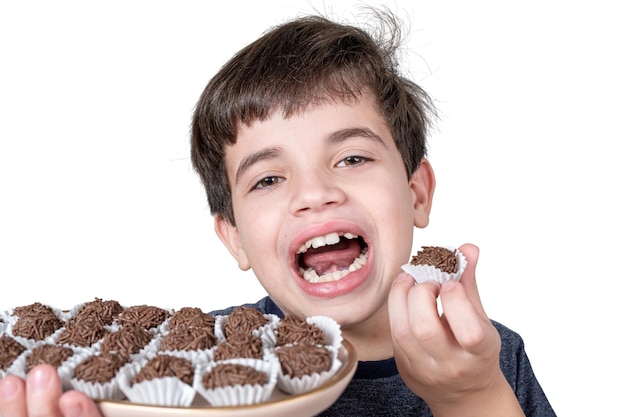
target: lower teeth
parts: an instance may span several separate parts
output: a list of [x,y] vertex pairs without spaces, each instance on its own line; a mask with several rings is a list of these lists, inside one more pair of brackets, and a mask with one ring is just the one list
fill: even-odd
[[355,271],[361,268],[367,261],[367,252],[365,249],[353,262],[348,269],[344,270],[337,271],[330,273],[324,274],[320,277],[311,267],[306,270],[301,267],[299,271],[301,276],[307,281],[313,283],[319,283],[326,282],[337,281],[345,277],[350,273]]

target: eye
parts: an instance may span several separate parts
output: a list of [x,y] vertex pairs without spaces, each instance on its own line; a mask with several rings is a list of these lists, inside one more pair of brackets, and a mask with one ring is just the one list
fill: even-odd
[[372,159],[356,155],[352,155],[342,159],[338,164],[337,162],[337,167],[348,167],[361,165],[371,160]]
[[270,187],[277,184],[281,182],[282,180],[280,177],[276,176],[270,176],[262,179],[254,185],[253,189],[262,189]]

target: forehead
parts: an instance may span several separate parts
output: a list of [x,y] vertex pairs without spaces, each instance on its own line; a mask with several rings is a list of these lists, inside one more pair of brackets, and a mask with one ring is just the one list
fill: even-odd
[[226,153],[235,148],[252,148],[256,146],[263,146],[263,140],[289,135],[296,135],[300,138],[309,137],[321,137],[336,129],[341,129],[347,126],[365,125],[379,126],[384,125],[386,128],[386,123],[376,101],[369,94],[361,96],[358,100],[337,100],[330,98],[317,104],[311,104],[291,113],[287,113],[281,108],[275,109],[265,118],[252,120],[248,123],[238,122],[235,143],[226,147]]

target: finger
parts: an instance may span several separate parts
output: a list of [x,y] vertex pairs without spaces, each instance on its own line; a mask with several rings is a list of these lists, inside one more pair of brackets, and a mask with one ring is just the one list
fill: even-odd
[[414,339],[427,354],[433,358],[447,356],[450,344],[453,340],[447,327],[445,322],[440,318],[437,302],[441,287],[439,283],[432,281],[428,281],[416,285],[410,289],[408,297],[408,311],[411,330]]
[[388,306],[390,325],[392,336],[401,343],[405,342],[409,342],[412,337],[410,333],[410,327],[408,321],[408,310],[407,303],[409,290],[414,286],[415,282],[411,276],[405,273],[400,273],[392,285],[388,297]]
[[392,286],[388,299],[388,304],[392,333],[398,341],[403,341],[406,343],[413,343],[417,332],[426,331],[439,321],[436,301],[439,290],[439,284],[434,282],[426,282],[416,285],[414,279],[406,273],[402,273],[397,277]]
[[59,402],[59,406],[62,413],[66,416],[98,417],[103,417],[99,409],[95,402],[85,394],[79,391],[72,390],[64,393]]
[[33,417],[44,416],[48,417],[61,416],[58,404],[59,399],[62,391],[60,380],[58,376],[56,368],[46,364],[35,366],[28,374],[26,380],[28,416]]
[[408,358],[413,362],[416,358],[437,356],[444,351],[442,344],[447,340],[437,310],[437,298],[439,290],[439,284],[435,282],[427,282],[415,285],[415,280],[408,274],[400,274],[392,286],[389,297],[390,320],[392,336],[396,352],[396,357],[402,356]]
[[467,266],[460,280],[464,288],[468,298],[472,303],[476,309],[486,317],[486,314],[483,307],[476,282],[476,278],[475,274],[479,255],[479,249],[477,246],[470,244],[464,244],[459,249],[467,259]]
[[14,375],[10,375],[0,380],[0,415],[4,417],[24,417],[27,415],[26,402],[26,392],[24,380]]
[[436,299],[439,291],[439,283],[429,281],[415,285],[415,281],[409,274],[403,273],[397,277],[392,286],[388,299],[388,305],[392,332],[398,335],[405,335],[410,340],[413,336],[413,329],[421,327],[419,321],[427,318],[428,323],[434,317],[438,318]]
[[475,350],[485,338],[486,334],[486,319],[481,312],[477,310],[467,294],[464,287],[460,284],[454,281],[449,281],[442,285],[440,296],[443,310],[449,327],[457,343],[461,346],[469,351]]

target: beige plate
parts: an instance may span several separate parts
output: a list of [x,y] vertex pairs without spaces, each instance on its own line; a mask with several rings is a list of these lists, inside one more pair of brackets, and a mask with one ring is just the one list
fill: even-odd
[[[193,405],[189,407],[167,407],[136,404],[125,401],[96,401],[105,417],[150,417],[169,416],[202,417],[224,416],[233,417],[268,417],[297,416],[301,417],[314,416],[332,405],[343,392],[351,379],[356,369],[357,363],[356,353],[353,346],[345,339],[338,355],[342,363],[339,370],[328,382],[316,389],[299,395],[287,395],[276,389],[268,402],[249,406],[229,407],[212,407],[202,400],[204,405]],[[199,394],[196,398],[196,403],[200,398]]]

